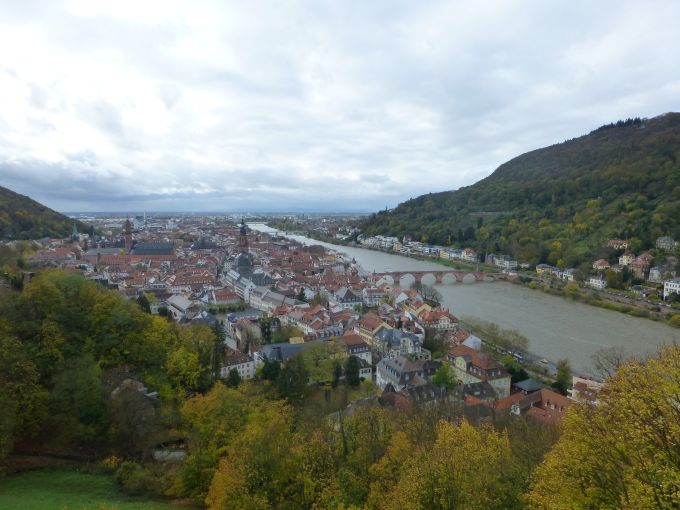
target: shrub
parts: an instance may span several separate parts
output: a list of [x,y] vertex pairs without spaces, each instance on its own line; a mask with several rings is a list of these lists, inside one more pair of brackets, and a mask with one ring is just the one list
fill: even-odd
[[680,314],[674,314],[669,320],[669,325],[674,326],[672,327],[680,328]]
[[118,456],[112,455],[101,461],[101,467],[105,470],[111,472],[116,471],[120,465],[122,460]]
[[146,469],[142,466],[134,462],[126,461],[121,464],[115,474],[115,480],[120,489],[125,493],[131,495],[154,495],[158,494],[158,484],[154,476]]

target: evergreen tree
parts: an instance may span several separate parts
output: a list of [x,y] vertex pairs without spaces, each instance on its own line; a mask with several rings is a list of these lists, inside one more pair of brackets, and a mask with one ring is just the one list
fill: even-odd
[[236,368],[232,368],[229,372],[227,377],[224,383],[229,387],[234,388],[238,387],[241,381],[241,377]]
[[144,293],[143,293],[138,296],[137,301],[137,302],[142,309],[143,310],[147,313],[151,313],[150,303],[148,299]]
[[281,368],[280,363],[276,360],[270,360],[265,357],[262,368],[262,377],[266,380],[272,381],[276,381],[280,374]]
[[360,383],[360,366],[359,359],[355,356],[350,356],[347,360],[344,367],[345,377],[347,384],[353,387],[358,387]]
[[286,361],[285,365],[281,369],[278,377],[276,381],[279,394],[293,404],[301,404],[304,400],[309,379],[308,371],[305,365],[302,355],[296,355]]
[[333,374],[332,387],[335,388],[338,386],[340,379],[342,375],[342,368],[339,362],[338,361],[334,361],[333,368]]

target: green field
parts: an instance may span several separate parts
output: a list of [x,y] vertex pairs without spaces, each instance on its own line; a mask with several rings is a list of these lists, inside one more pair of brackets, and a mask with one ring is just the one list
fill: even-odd
[[116,489],[112,475],[90,474],[75,471],[61,470],[41,470],[0,478],[0,510],[113,510],[167,510],[172,507],[167,503],[127,497]]

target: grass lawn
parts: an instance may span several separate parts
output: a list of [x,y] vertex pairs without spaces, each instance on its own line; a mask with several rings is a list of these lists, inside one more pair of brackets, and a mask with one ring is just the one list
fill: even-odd
[[46,469],[0,478],[0,510],[20,509],[25,510],[138,510],[167,510],[173,507],[166,503],[127,497],[116,489],[112,476],[101,474],[90,474],[74,471],[55,469]]

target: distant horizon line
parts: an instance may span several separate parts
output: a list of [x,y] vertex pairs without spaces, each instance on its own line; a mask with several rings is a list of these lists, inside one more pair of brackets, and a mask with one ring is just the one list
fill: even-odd
[[376,211],[364,210],[327,211],[309,210],[285,211],[258,211],[254,210],[248,211],[162,211],[127,210],[123,211],[57,211],[66,216],[79,215],[148,215],[166,215],[170,214],[179,215],[193,215],[197,216],[214,215],[249,215],[253,216],[258,215],[347,215],[352,214],[365,215],[374,213]]

